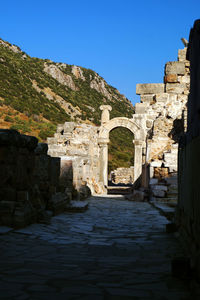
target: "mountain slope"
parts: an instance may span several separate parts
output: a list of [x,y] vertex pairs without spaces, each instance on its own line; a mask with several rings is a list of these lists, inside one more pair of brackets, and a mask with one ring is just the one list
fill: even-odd
[[45,60],[31,57],[25,53],[18,47],[0,39],[0,127],[16,129],[23,133],[35,135],[41,140],[45,140],[47,136],[51,136],[55,131],[57,124],[72,120],[84,122],[89,122],[96,125],[100,125],[100,120],[101,112],[98,107],[102,104],[112,105],[111,118],[118,116],[122,116],[131,117],[134,112],[134,107],[126,97],[122,95],[113,87],[107,84],[105,80],[92,70],[77,66],[60,63],[56,63],[46,59]]

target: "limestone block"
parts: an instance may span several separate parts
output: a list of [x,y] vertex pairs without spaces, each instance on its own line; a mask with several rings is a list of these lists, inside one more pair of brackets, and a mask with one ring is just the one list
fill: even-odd
[[154,98],[155,94],[144,94],[146,95],[142,95],[141,94],[140,99],[142,103],[145,102],[145,103],[148,102],[146,103],[151,103],[155,101]]
[[145,114],[147,110],[147,104],[145,103],[136,103],[135,106],[135,113],[138,114]]
[[176,61],[172,62],[168,62],[165,67],[165,73],[166,75],[173,74],[184,75],[185,73],[185,63],[181,61]]
[[166,92],[169,93],[183,94],[185,90],[186,86],[185,84],[181,83],[167,83],[166,86]]
[[156,102],[164,102],[164,103],[168,101],[169,97],[169,94],[167,93],[163,93],[159,94],[156,94],[155,96]]
[[164,80],[165,83],[177,83],[178,82],[178,78],[177,74],[167,74],[169,75],[165,75]]
[[186,57],[187,47],[183,48],[185,49],[179,49],[178,52],[178,61],[184,61],[182,62],[186,61]]
[[151,94],[164,93],[164,84],[160,83],[150,83],[148,84],[137,84],[136,87],[136,94],[140,94],[138,95],[145,94]]

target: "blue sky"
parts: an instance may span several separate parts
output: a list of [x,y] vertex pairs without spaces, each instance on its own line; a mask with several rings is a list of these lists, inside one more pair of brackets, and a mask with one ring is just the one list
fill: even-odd
[[165,0],[140,1],[128,0],[103,0],[99,1],[91,0],[53,0],[28,1],[20,0],[11,0],[1,2],[0,34],[1,38],[19,46],[22,50],[35,57],[52,59],[54,61],[77,65],[92,69],[105,78],[107,82],[115,87],[133,102],[140,100],[135,93],[135,88],[137,83],[163,82],[164,64],[168,61],[176,60],[178,49],[183,47],[181,37],[188,38],[190,29],[196,19],[200,18],[200,0]]

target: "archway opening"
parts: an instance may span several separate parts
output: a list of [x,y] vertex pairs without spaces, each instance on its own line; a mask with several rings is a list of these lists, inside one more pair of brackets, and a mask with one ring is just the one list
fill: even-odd
[[131,186],[134,182],[134,146],[133,142],[134,138],[134,134],[128,129],[124,127],[116,127],[110,131],[109,136],[110,141],[108,145],[108,186]]

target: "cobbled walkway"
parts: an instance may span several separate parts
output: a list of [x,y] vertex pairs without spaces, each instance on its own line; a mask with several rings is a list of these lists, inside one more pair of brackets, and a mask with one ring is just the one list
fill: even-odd
[[119,197],[114,198],[108,197],[90,197],[89,202],[89,209],[84,213],[66,213],[53,218],[51,225],[35,224],[20,230],[15,230],[0,236],[0,299],[33,300],[47,300],[88,299],[94,300],[107,299],[197,299],[191,290],[189,281],[173,278],[170,272],[170,261],[176,255],[181,255],[181,251],[174,235],[165,233],[166,218],[160,215],[157,210],[147,203],[128,202]]

